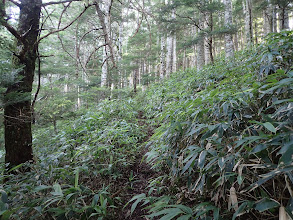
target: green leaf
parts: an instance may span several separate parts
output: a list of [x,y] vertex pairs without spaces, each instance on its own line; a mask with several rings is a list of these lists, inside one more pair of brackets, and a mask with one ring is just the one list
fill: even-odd
[[169,210],[168,214],[164,216],[161,218],[159,219],[162,220],[170,220],[177,216],[178,215],[182,214],[182,210],[178,208],[174,208],[176,209],[169,209]]
[[63,194],[60,184],[54,184],[53,187],[55,191],[56,192],[51,192],[51,194],[56,195],[63,196]]
[[277,207],[281,206],[280,205],[277,201],[271,199],[265,198],[261,200],[256,204],[255,209],[261,212]]
[[274,133],[276,133],[276,129],[270,122],[267,122],[263,123],[263,126],[268,130]]
[[284,145],[279,151],[277,154],[277,155],[286,153],[290,148],[292,148],[293,145],[293,141],[289,141],[291,142],[284,144]]
[[247,202],[243,202],[239,207],[235,213],[234,212],[232,220],[235,220],[237,216],[241,214],[247,206],[248,203]]
[[264,144],[260,144],[256,146],[255,146],[250,153],[252,154],[253,153],[257,153],[261,151],[266,149],[267,147],[268,149],[268,146]]
[[41,185],[36,187],[34,187],[36,188],[32,191],[37,192],[44,190],[53,188],[50,186],[45,185]]
[[191,163],[192,165],[198,155],[197,153],[187,162],[182,170],[181,175],[188,169],[189,169],[189,168],[191,165]]
[[75,175],[75,188],[79,187],[78,186],[79,178],[79,170],[77,167]]
[[198,165],[199,168],[202,169],[204,167],[206,155],[207,155],[207,151],[205,150],[201,152],[199,156]]
[[221,170],[223,170],[225,163],[225,159],[226,158],[222,157],[218,159],[218,164]]
[[6,172],[9,173],[21,167],[22,166],[24,165],[22,164],[20,164],[12,168],[8,171]]
[[289,165],[293,164],[293,148],[292,146],[284,153],[283,153],[282,157],[280,159],[279,164],[285,163],[283,164],[285,165]]
[[8,196],[6,192],[4,190],[0,189],[1,197],[1,201],[4,203],[8,203]]
[[188,220],[193,217],[191,216],[193,215],[187,214],[189,215],[183,215],[176,219],[179,220]]
[[[167,208],[169,209],[165,209],[158,212],[154,213],[150,215],[147,216],[151,218],[162,215],[166,214],[168,215],[166,215],[159,220],[163,220],[162,219],[168,220],[169,217],[169,219],[170,219],[184,212],[181,209],[177,208]],[[167,216],[168,218],[164,218],[165,217]]]

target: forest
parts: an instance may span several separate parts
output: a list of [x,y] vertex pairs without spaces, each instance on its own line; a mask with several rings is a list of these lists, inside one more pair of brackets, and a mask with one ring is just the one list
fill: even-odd
[[1,0],[0,8],[0,220],[34,220],[144,220],[293,220],[293,0]]

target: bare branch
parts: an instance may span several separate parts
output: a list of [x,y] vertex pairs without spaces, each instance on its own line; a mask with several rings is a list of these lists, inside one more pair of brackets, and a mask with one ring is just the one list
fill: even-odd
[[80,41],[84,41],[83,40],[86,36],[87,35],[93,31],[103,30],[101,29],[103,28],[95,28],[93,29],[92,29],[88,31],[81,37],[79,41],[82,42]]
[[189,23],[195,25],[199,30],[203,30],[202,29],[199,25],[199,22],[195,20],[189,16],[187,16],[179,15],[179,14],[175,12],[175,15],[181,18],[187,19],[192,21],[192,23]]
[[135,37],[139,30],[143,20],[143,13],[141,19],[137,24],[138,24],[138,25],[135,32],[131,37],[130,35],[130,39],[134,37]]
[[86,67],[90,60],[93,54],[102,47],[106,46],[106,44],[102,45],[101,45],[95,48],[94,49],[90,54],[86,61],[85,66]]
[[10,25],[5,21],[1,21],[2,25],[15,37],[22,43],[24,44],[25,43],[24,39],[21,35],[15,28]]
[[103,62],[101,66],[102,67],[108,60],[109,58],[110,60],[111,56],[108,56]]
[[76,1],[82,1],[80,0],[63,0],[65,1],[54,2],[50,2],[42,4],[41,6],[44,7],[51,5],[60,4],[71,2]]
[[38,67],[38,81],[37,90],[34,96],[34,97],[33,101],[31,105],[32,113],[33,120],[35,119],[34,110],[35,103],[37,99],[37,97],[39,93],[41,85],[41,61],[39,51],[37,47],[37,51]]
[[19,7],[21,7],[21,3],[14,0],[8,0],[11,2],[15,5]]
[[0,10],[0,14],[2,17],[0,20],[0,24],[4,26],[8,31],[22,43],[24,44],[24,39],[21,35],[15,28],[8,24],[7,20],[9,19],[4,19],[6,16],[7,18],[7,16],[6,12],[4,8],[5,8],[5,1],[3,1],[3,8],[1,4]]
[[[65,47],[63,43],[62,37],[61,39],[59,32],[57,35],[57,36],[59,40],[64,51],[74,60],[76,60],[76,58],[72,55],[70,53]],[[61,22],[63,15],[64,14],[71,3],[71,2],[65,6],[59,18],[58,26],[57,29],[60,29]]]
[[51,32],[39,38],[40,39],[36,42],[38,43],[45,38],[51,35],[65,30],[69,27],[77,20],[81,17],[90,6],[86,7],[85,7],[83,11],[73,20],[67,25],[66,26],[62,28]]

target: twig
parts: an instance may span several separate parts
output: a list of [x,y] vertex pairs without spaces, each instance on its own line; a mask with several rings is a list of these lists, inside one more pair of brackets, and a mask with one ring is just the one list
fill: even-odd
[[35,103],[37,99],[37,97],[39,93],[41,85],[41,61],[39,51],[37,46],[37,50],[38,66],[38,83],[37,90],[34,97],[32,104],[31,103],[32,116],[34,119],[34,109]]
[[72,25],[75,21],[79,19],[91,5],[86,7],[85,7],[83,11],[73,20],[67,25],[66,26],[62,28],[51,32],[39,38],[40,39],[36,42],[38,43],[45,38],[51,35],[65,30]]
[[80,0],[63,0],[65,1],[54,2],[50,2],[42,4],[41,6],[44,7],[51,5],[60,4],[66,3],[70,2],[70,3],[74,1],[82,1]]

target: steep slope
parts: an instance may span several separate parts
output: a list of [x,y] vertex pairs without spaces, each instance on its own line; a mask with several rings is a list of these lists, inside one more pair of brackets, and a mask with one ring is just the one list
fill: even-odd
[[148,103],[145,110],[150,118],[156,121],[159,126],[149,143],[151,151],[147,153],[147,160],[152,164],[154,169],[162,172],[151,187],[155,193],[151,196],[142,195],[138,199],[149,204],[150,212],[149,218],[160,217],[160,219],[234,219],[238,216],[242,219],[278,219],[279,211],[286,207],[287,215],[293,216],[293,201],[292,197],[293,169],[292,157],[293,151],[293,77],[292,62],[293,46],[292,31],[268,36],[267,43],[255,49],[251,48],[247,51],[242,51],[237,54],[234,60],[226,60],[219,57],[214,65],[207,66],[201,71],[190,70],[173,75],[168,81],[151,87],[141,102]]

